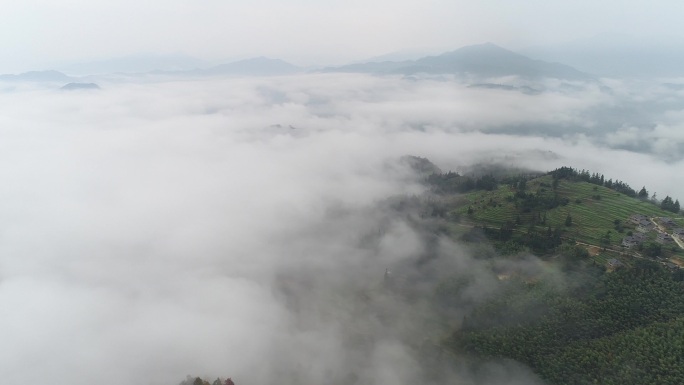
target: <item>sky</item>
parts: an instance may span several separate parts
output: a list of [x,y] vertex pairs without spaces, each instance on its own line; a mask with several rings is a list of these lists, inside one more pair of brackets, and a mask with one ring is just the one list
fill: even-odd
[[665,41],[677,40],[680,34],[680,19],[684,5],[675,1],[564,1],[541,1],[533,0],[513,2],[502,0],[467,1],[437,0],[422,1],[408,0],[343,1],[339,0],[239,1],[205,0],[200,1],[180,0],[158,1],[6,0],[0,18],[0,73],[42,69],[59,64],[103,59],[141,53],[182,53],[213,62],[263,55],[284,59],[299,65],[340,64],[397,51],[440,52],[489,41],[514,49],[537,45],[554,44],[601,35],[622,35],[625,40],[647,38]]

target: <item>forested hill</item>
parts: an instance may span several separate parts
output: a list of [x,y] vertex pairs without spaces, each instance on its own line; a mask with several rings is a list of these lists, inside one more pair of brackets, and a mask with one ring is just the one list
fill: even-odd
[[[437,197],[429,203],[428,215],[442,221],[446,234],[469,245],[493,245],[500,255],[516,260],[530,253],[542,258],[550,268],[561,269],[565,284],[559,286],[557,281],[504,272],[499,275],[503,286],[497,295],[477,305],[442,343],[456,355],[471,355],[485,359],[512,359],[527,364],[548,383],[554,385],[587,384],[684,384],[684,288],[683,251],[675,240],[665,241],[684,227],[684,223],[679,215],[679,200],[668,197],[658,201],[644,187],[637,191],[622,181],[609,179],[599,174],[564,167],[545,173],[511,172],[459,174],[452,172],[431,174],[426,180]],[[462,295],[460,285],[444,282],[437,294],[437,298],[454,298]]]

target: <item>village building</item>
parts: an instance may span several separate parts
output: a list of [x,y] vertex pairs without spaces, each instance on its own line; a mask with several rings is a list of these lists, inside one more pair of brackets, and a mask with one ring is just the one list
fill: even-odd
[[684,228],[677,228],[672,231],[672,236],[675,237],[679,238],[679,239],[684,241]]
[[676,227],[677,225],[675,221],[671,218],[667,217],[663,217],[659,218],[659,223],[666,227],[671,228]]
[[[626,247],[629,248],[633,247],[638,245],[644,241],[645,237],[639,237],[635,236],[636,234],[632,236],[628,236],[624,237],[621,244]],[[637,233],[638,234],[643,236],[643,234]]]
[[639,224],[642,220],[648,220],[648,217],[642,214],[632,214],[629,219],[631,223],[635,224]]
[[607,263],[608,267],[614,269],[624,266],[624,264],[619,260],[615,258],[612,258],[607,261]]
[[646,219],[642,220],[640,220],[636,227],[636,230],[643,233],[648,232],[654,229],[654,225],[650,220]]
[[633,233],[632,236],[634,239],[639,241],[640,242],[646,241],[647,235],[643,233],[637,232],[638,233]]
[[662,233],[658,233],[656,237],[656,242],[663,244],[673,243],[674,241],[672,237],[668,234]]

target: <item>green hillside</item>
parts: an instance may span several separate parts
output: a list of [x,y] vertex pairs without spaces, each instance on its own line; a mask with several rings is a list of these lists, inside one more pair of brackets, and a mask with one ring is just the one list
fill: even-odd
[[[451,201],[446,206],[447,217],[466,225],[488,227],[496,229],[507,227],[516,233],[535,231],[542,232],[549,229],[561,231],[563,239],[599,246],[609,250],[629,252],[639,252],[620,246],[624,237],[636,231],[629,219],[632,214],[643,214],[650,218],[670,217],[680,227],[684,227],[684,219],[672,212],[666,211],[649,200],[631,197],[607,187],[584,181],[558,179],[555,184],[552,175],[542,175],[523,180],[514,178],[502,178],[493,189],[476,188]],[[684,259],[684,251],[674,243],[662,245],[661,257]],[[656,240],[656,232],[652,231],[646,234],[645,244]],[[569,217],[570,225],[566,225]]]

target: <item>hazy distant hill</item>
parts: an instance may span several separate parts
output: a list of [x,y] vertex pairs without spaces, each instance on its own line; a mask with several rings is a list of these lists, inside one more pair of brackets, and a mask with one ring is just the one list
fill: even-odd
[[503,90],[508,91],[518,91],[530,95],[536,95],[541,93],[543,91],[527,86],[514,86],[501,84],[489,83],[476,83],[468,86],[468,88],[493,89]]
[[435,56],[429,56],[416,60],[397,62],[384,62],[362,63],[324,69],[325,72],[347,72],[401,74],[410,75],[419,73],[436,74],[458,74],[485,77],[518,76],[534,79],[547,77],[570,80],[591,80],[592,76],[566,65],[535,60],[503,48],[491,43],[477,45],[467,46],[454,51]]
[[59,82],[63,83],[72,81],[72,78],[58,71],[49,70],[47,71],[32,71],[19,74],[6,74],[0,75],[0,81],[20,81],[43,82]]
[[75,90],[98,90],[100,89],[99,85],[98,85],[94,83],[70,83],[65,85],[60,88],[62,90],[70,91]]
[[303,70],[296,66],[279,59],[272,59],[264,57],[258,57],[219,65],[202,70],[192,71],[198,74],[205,75],[239,75],[262,76],[281,75],[294,74]]

